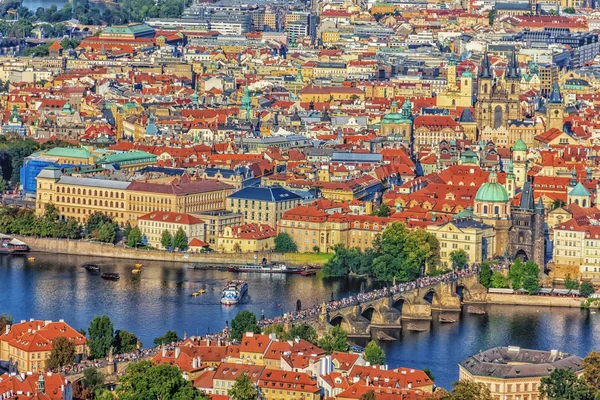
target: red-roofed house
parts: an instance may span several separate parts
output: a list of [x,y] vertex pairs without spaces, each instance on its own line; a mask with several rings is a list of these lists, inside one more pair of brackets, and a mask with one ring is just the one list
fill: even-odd
[[5,332],[0,337],[0,359],[4,360],[8,360],[12,359],[20,371],[46,371],[46,363],[52,350],[52,345],[54,340],[59,337],[65,337],[75,345],[76,357],[79,361],[85,353],[86,338],[62,320],[58,322],[36,320],[32,319],[29,321],[22,321],[12,326],[8,325]]
[[40,374],[28,372],[20,374],[5,374],[0,376],[0,399],[7,400],[72,400],[72,386],[70,381],[60,374],[53,374],[52,372],[40,373]]
[[186,235],[188,242],[195,239],[205,242],[205,222],[195,216],[189,214],[181,213],[158,211],[154,211],[138,218],[138,226],[143,236],[147,238],[148,244],[156,248],[164,248],[162,241],[163,232],[168,231],[173,238],[176,234],[180,228]]

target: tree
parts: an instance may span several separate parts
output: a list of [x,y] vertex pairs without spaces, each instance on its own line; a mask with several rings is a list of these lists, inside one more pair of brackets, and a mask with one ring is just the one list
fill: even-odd
[[594,350],[587,355],[584,359],[582,365],[584,372],[583,377],[587,383],[596,393],[600,392],[600,353]]
[[582,282],[579,291],[581,296],[588,297],[593,294],[594,294],[595,290],[593,284],[590,282]]
[[86,225],[86,235],[96,238],[99,230],[103,224],[108,223],[116,226],[113,220],[108,216],[100,212],[96,212],[91,214],[88,219]]
[[301,325],[298,325],[291,327],[287,335],[287,339],[292,340],[299,338],[305,340],[313,344],[316,344],[318,340],[317,341],[318,336],[316,330],[312,326],[305,324]]
[[540,382],[540,394],[547,397],[548,400],[594,400],[594,392],[592,388],[588,386],[584,378],[578,378],[574,372],[568,369],[556,369],[550,373],[550,375],[542,378]]
[[576,12],[576,10],[572,7],[567,7],[562,9],[563,13],[570,14],[575,14]]
[[523,288],[524,278],[529,275],[534,276],[538,278],[540,270],[538,265],[531,261],[527,261],[525,264],[521,259],[516,259],[513,263],[510,268],[508,276],[512,283],[512,288],[516,290]]
[[117,330],[114,337],[113,344],[114,354],[119,354],[135,352],[141,344],[135,334],[129,332],[125,330]]
[[493,9],[489,11],[488,16],[488,21],[490,26],[492,26],[494,24],[496,13],[495,9]]
[[564,282],[565,288],[571,290],[579,290],[579,284],[577,281],[577,280],[572,279],[570,275],[567,275]]
[[468,254],[462,249],[457,249],[459,250],[452,251],[449,255],[453,265],[453,268],[460,269],[462,269],[466,267],[468,262]]
[[349,348],[348,343],[347,333],[338,325],[329,330],[325,335],[318,343],[319,347],[321,348],[329,354],[333,352],[347,352]]
[[391,213],[391,209],[390,208],[387,204],[383,203],[373,210],[372,214],[373,216],[384,217],[389,217]]
[[264,334],[266,335],[275,334],[278,340],[286,340],[287,338],[287,334],[283,325],[275,323],[264,328],[263,333]]
[[97,235],[96,239],[101,242],[108,243],[114,243],[116,239],[116,226],[111,223],[106,222],[101,224],[99,229]]
[[154,344],[157,346],[165,344],[168,344],[179,341],[180,339],[175,331],[170,330],[165,333],[165,335],[154,339]]
[[421,275],[424,271],[427,265],[432,265],[440,257],[438,252],[439,246],[436,239],[430,237],[433,236],[421,228],[410,232],[403,223],[394,222],[385,230],[377,242],[372,264],[372,274],[376,279],[384,281],[391,281],[395,278],[401,282],[405,282],[414,280]]
[[364,351],[365,360],[374,365],[380,365],[384,364],[386,359],[386,355],[383,349],[374,341],[370,341],[365,348]]
[[180,250],[181,251],[185,250],[188,246],[188,240],[187,236],[183,230],[182,228],[179,228],[174,236],[173,241],[173,247]]
[[254,384],[246,372],[245,371],[242,375],[236,378],[233,385],[229,391],[229,395],[232,400],[254,400],[258,398],[258,394]]
[[275,251],[281,253],[288,253],[297,252],[298,248],[296,244],[292,238],[287,232],[281,232],[275,237],[274,241],[275,247]]
[[12,325],[13,321],[13,317],[10,315],[5,313],[1,315],[0,316],[0,334],[2,334],[5,332],[7,324],[8,325]]
[[479,281],[484,287],[489,288],[490,288],[492,282],[491,281],[493,273],[491,267],[490,263],[486,262],[483,262],[480,268]]
[[100,316],[97,316],[92,320],[88,329],[88,338],[89,336],[88,344],[90,352],[90,358],[94,359],[97,358],[102,358],[107,356],[114,340],[113,333],[114,335],[113,325],[108,316],[104,315]]
[[136,400],[140,399],[157,400],[204,400],[208,398],[204,395],[193,386],[192,382],[185,379],[177,367],[165,364],[156,365],[151,361],[141,361],[141,362],[130,364],[125,375],[120,380],[116,392],[119,400]]
[[247,310],[243,310],[234,317],[231,322],[231,331],[230,335],[232,339],[241,340],[242,336],[247,332],[260,333],[261,330],[257,323],[256,315],[251,312]]
[[314,245],[312,249],[313,251],[313,252],[318,254],[320,251],[320,247],[316,245],[315,246]]
[[525,290],[531,295],[537,294],[540,290],[540,285],[539,280],[537,276],[530,275],[526,275],[523,280],[523,289]]
[[368,390],[367,392],[360,396],[359,400],[376,400],[376,396],[374,391],[372,390]]
[[566,204],[564,200],[560,199],[555,199],[551,204],[551,210],[554,210],[565,206]]
[[493,400],[490,390],[484,384],[480,382],[469,381],[465,380],[461,380],[454,383],[450,399],[455,400]]
[[137,226],[133,228],[132,228],[127,238],[127,246],[130,247],[137,247],[140,243],[142,239],[142,234],[139,228]]
[[166,249],[168,249],[172,247],[173,245],[173,237],[171,233],[167,230],[165,229],[162,234],[161,241],[162,246]]
[[508,288],[509,286],[507,278],[502,275],[502,273],[498,271],[496,271],[492,274],[491,281],[491,287],[494,288]]
[[425,367],[423,370],[429,378],[431,381],[435,381],[435,378],[431,371],[429,367]]
[[75,344],[65,337],[59,336],[53,340],[52,345],[52,349],[49,357],[47,363],[47,368],[50,370],[55,370],[59,369],[64,366],[74,364],[75,360],[75,355],[76,351]]
[[101,390],[104,386],[104,374],[96,368],[92,367],[84,369],[83,374],[82,385],[92,393],[96,393],[96,392]]

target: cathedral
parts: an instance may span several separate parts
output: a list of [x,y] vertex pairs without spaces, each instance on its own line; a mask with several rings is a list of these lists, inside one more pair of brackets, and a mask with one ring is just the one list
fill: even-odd
[[508,126],[508,120],[521,120],[521,113],[519,97],[520,93],[521,78],[514,50],[509,58],[508,69],[505,74],[504,78],[496,77],[492,71],[488,53],[486,51],[482,64],[482,71],[479,78],[476,108],[476,118],[480,132],[488,126],[494,129]]
[[473,98],[472,86],[473,80],[473,75],[468,68],[460,75],[460,87],[457,82],[457,62],[453,53],[448,61],[447,74],[447,86],[445,91],[436,95],[436,101],[437,107],[453,109],[457,107],[471,107]]

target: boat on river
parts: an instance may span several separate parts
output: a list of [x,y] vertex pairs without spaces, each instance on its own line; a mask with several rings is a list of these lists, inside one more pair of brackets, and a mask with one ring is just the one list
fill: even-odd
[[221,303],[225,305],[233,305],[239,303],[248,289],[248,285],[246,281],[242,280],[232,280],[227,282],[222,292]]
[[83,264],[82,267],[83,268],[87,271],[91,273],[99,273],[100,269],[100,266],[97,264],[89,263],[85,263],[87,264]]
[[[27,244],[17,239],[10,236],[4,234],[0,234],[0,254],[21,254],[28,253],[30,250]],[[36,257],[28,257],[29,261],[34,261]]]
[[101,278],[107,280],[116,281],[120,279],[120,275],[117,273],[103,273],[102,275],[101,273]]
[[285,264],[281,263],[262,263],[258,264],[254,264],[238,265],[230,266],[228,269],[229,272],[233,272],[240,273],[238,272],[257,273],[279,273],[292,274],[301,273],[301,269],[297,267],[290,267]]

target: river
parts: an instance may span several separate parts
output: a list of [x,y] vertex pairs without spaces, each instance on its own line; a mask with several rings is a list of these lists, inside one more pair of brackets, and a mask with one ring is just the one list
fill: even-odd
[[[144,262],[142,275],[132,275],[133,261],[108,259],[93,259],[76,256],[36,253],[34,262],[20,256],[0,256],[0,313],[10,313],[17,321],[31,318],[56,320],[63,319],[76,329],[87,328],[92,317],[102,314],[108,314],[117,329],[125,329],[135,333],[142,341],[145,347],[151,346],[154,338],[162,335],[168,330],[195,335],[219,330],[241,310],[247,309],[258,315],[275,316],[294,309],[298,298],[304,307],[318,304],[333,295],[337,298],[358,293],[361,282],[355,279],[325,280],[315,277],[249,274],[235,274],[249,280],[249,292],[243,303],[233,307],[222,306],[219,302],[222,285],[235,275],[224,271],[189,270],[182,264],[151,262]],[[487,315],[470,315],[463,311],[458,323],[442,324],[434,320],[429,332],[410,332],[405,330],[394,333],[400,340],[381,343],[386,351],[390,368],[401,366],[417,368],[430,367],[438,385],[449,388],[458,375],[457,363],[470,355],[493,346],[510,345],[542,349],[558,349],[583,356],[596,347],[600,339],[600,315],[577,309],[489,306]],[[97,262],[105,272],[119,272],[122,280],[115,282],[105,281],[96,275],[91,275],[79,266],[86,262]],[[206,289],[206,294],[192,298],[191,293],[201,288]],[[366,286],[367,291],[375,286],[370,281]]]

